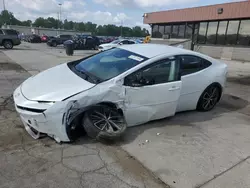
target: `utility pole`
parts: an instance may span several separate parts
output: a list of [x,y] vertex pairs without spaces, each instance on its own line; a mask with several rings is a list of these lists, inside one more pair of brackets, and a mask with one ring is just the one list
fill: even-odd
[[122,38],[123,32],[123,21],[121,21],[121,34],[120,34]]
[[5,4],[5,0],[3,0],[3,10],[6,10]]
[[[59,5],[59,24],[61,20],[61,8],[62,4],[61,3],[57,4]],[[61,28],[61,27],[60,26],[60,28]]]

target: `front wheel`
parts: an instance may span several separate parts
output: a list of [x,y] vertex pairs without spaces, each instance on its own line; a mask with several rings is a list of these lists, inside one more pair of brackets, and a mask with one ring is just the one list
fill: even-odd
[[5,41],[4,41],[3,45],[5,49],[12,49],[13,47],[13,43],[11,41],[7,40]]
[[115,140],[121,137],[122,135],[125,131],[127,127],[125,120],[122,114],[116,109],[112,108],[108,106],[96,106],[86,112],[84,116],[82,121],[82,125],[84,128],[89,137],[97,139],[111,140]]
[[211,85],[203,92],[200,98],[197,106],[197,110],[202,111],[209,111],[213,109],[218,102],[220,98],[221,91],[219,87],[216,85]]

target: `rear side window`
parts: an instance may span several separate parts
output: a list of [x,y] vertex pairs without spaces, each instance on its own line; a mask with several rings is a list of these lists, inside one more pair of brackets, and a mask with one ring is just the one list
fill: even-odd
[[207,60],[203,59],[202,64],[202,69],[204,69],[210,66],[212,63]]
[[129,41],[127,40],[123,40],[122,43],[125,44],[129,44]]
[[191,74],[197,72],[210,66],[212,63],[206,60],[196,56],[189,55],[185,55],[180,57],[181,59],[181,75],[183,76]]
[[18,35],[17,31],[13,30],[5,30],[5,33],[8,35]]

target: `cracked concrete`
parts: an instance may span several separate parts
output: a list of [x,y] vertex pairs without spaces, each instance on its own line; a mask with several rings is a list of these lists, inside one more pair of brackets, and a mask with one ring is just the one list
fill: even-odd
[[[13,87],[27,77],[27,72],[23,71],[9,59],[0,55],[0,70],[5,70],[0,73],[0,95],[0,104],[0,166],[0,187],[89,187],[93,188],[112,187],[141,187],[145,188],[168,187],[153,178],[152,174],[146,170],[144,166],[150,170],[158,177],[173,188],[204,188],[220,188],[224,187],[231,188],[239,187],[248,188],[250,184],[249,146],[250,142],[249,129],[250,114],[249,95],[250,90],[248,73],[250,69],[250,65],[234,62],[228,62],[230,83],[228,83],[222,100],[218,106],[210,112],[203,113],[197,112],[178,113],[175,117],[152,122],[136,127],[128,129],[123,141],[114,146],[105,146],[92,140],[84,138],[73,144],[67,144],[59,145],[47,138],[35,141],[26,134],[20,121],[14,112],[12,99],[8,95],[12,93]],[[60,53],[61,49],[51,49],[41,44],[25,44],[36,50],[25,50],[26,55],[20,50],[10,50],[4,52],[28,71],[33,74],[66,61],[80,58],[80,56],[65,57],[64,53]],[[25,176],[22,170],[30,175],[30,177]],[[16,175],[11,180],[11,174]],[[31,161],[28,165],[27,159]],[[32,174],[28,171],[30,167]],[[23,165],[27,164],[28,168]]]
[[146,188],[167,187],[162,182],[158,180],[146,169],[142,165],[132,158],[118,146],[106,146],[89,139],[85,137],[72,144],[65,144],[59,145],[49,138],[34,140],[27,134],[14,108],[13,100],[11,95],[15,88],[25,79],[30,76],[27,72],[13,62],[2,53],[0,51],[0,86],[1,90],[0,95],[0,188],[31,188],[35,187],[44,188],[78,188],[82,187],[91,188]]

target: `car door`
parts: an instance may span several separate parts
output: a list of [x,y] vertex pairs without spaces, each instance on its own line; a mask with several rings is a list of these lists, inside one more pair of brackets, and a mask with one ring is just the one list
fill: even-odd
[[206,70],[212,63],[200,57],[192,55],[182,55],[178,57],[181,64],[181,72],[182,88],[181,90],[179,103],[177,107],[177,112],[181,111],[192,110],[196,109],[197,101],[198,103],[199,98],[209,82],[209,78],[205,76],[208,75],[204,73]]
[[143,123],[151,120],[165,118],[163,117],[173,116],[175,113],[179,98],[182,83],[181,82],[179,72],[179,62],[174,58],[169,58],[157,62],[143,68],[129,75],[124,79],[125,95],[125,105],[126,107],[124,113],[128,126],[130,126]]

